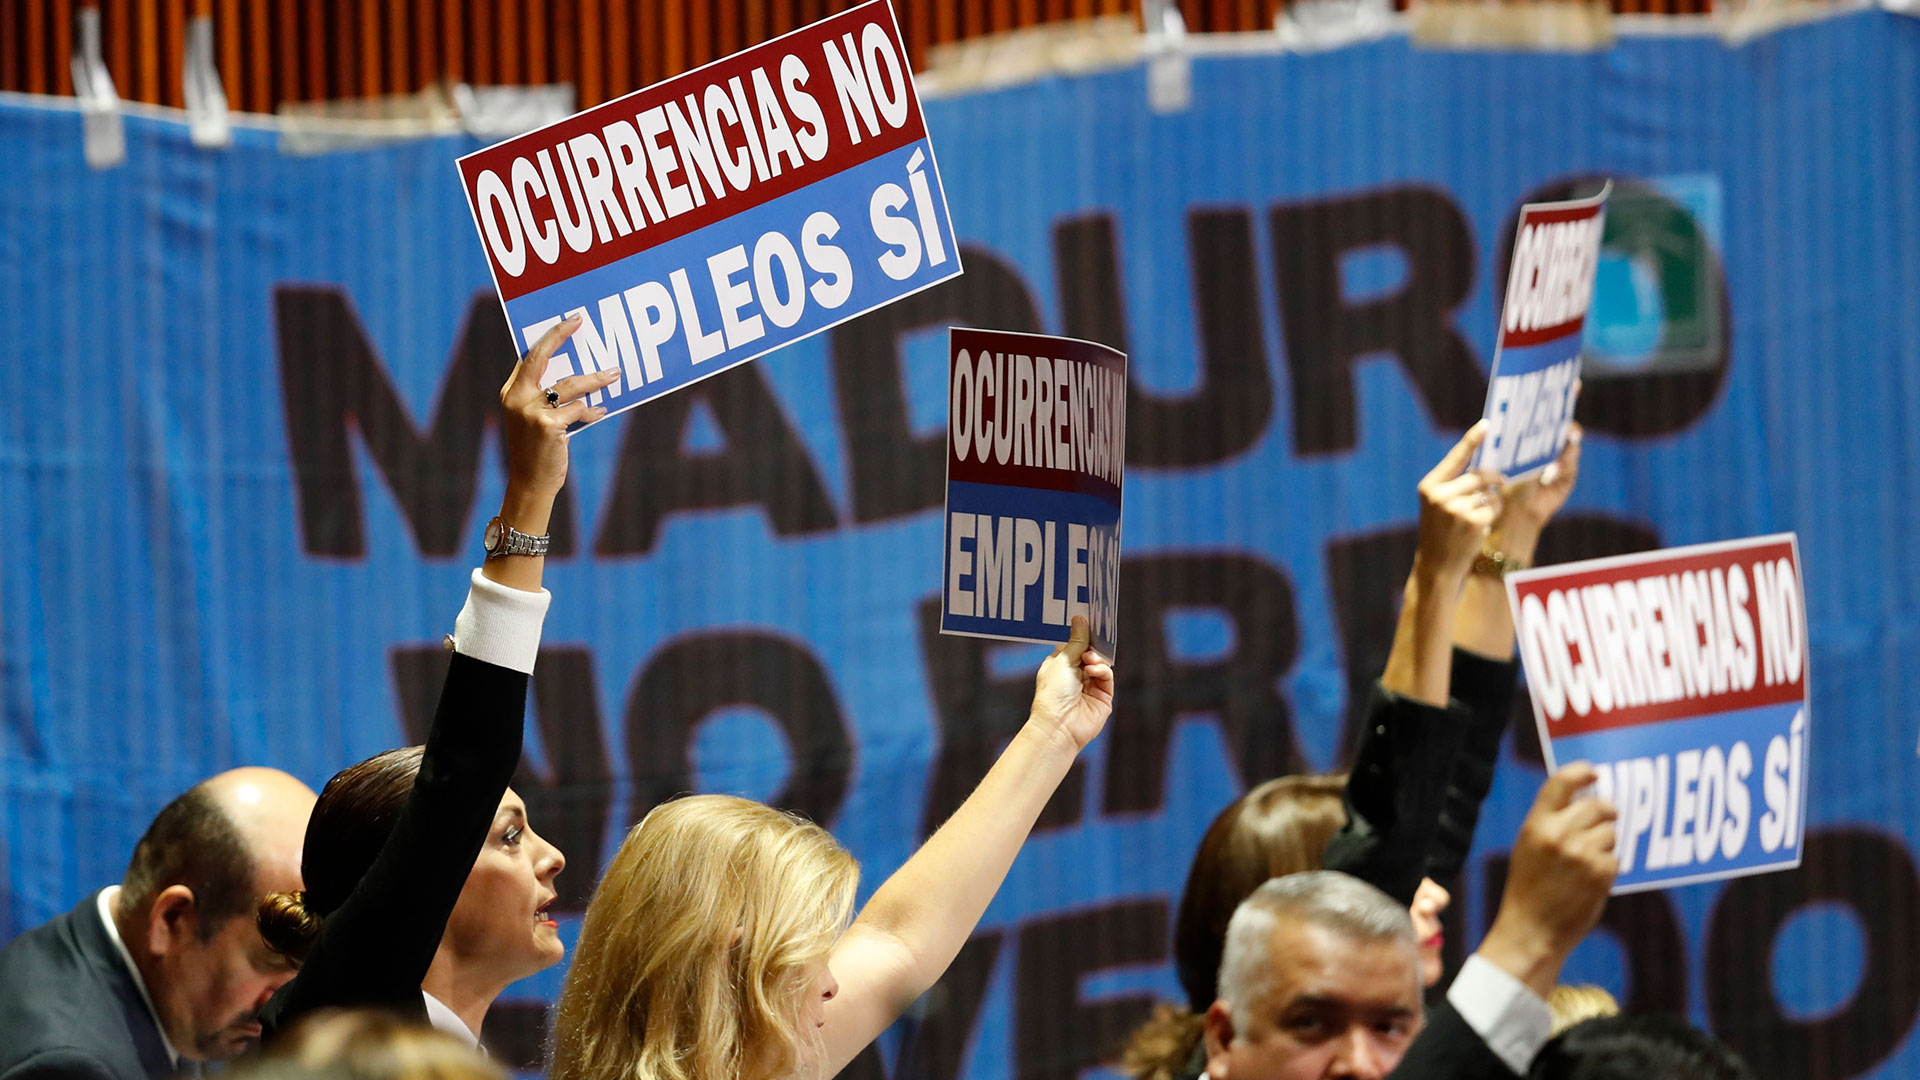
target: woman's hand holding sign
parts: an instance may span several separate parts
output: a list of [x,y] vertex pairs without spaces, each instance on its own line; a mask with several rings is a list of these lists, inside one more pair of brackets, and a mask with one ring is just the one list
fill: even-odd
[[1488,430],[1483,420],[1468,431],[1419,484],[1419,542],[1393,644],[1381,681],[1385,689],[1444,709],[1447,703],[1454,618],[1464,581],[1503,507],[1498,473],[1467,468]]
[[[576,424],[591,424],[608,411],[585,400],[590,393],[603,389],[619,377],[618,368],[561,378],[544,390],[541,385],[554,353],[581,323],[575,315],[550,328],[518,362],[500,390],[502,424],[508,467],[506,491],[497,522],[521,534],[544,537],[548,530],[553,504],[565,481],[568,469],[568,429]],[[531,591],[540,589],[543,557],[488,558],[482,571],[488,578],[510,587]]]

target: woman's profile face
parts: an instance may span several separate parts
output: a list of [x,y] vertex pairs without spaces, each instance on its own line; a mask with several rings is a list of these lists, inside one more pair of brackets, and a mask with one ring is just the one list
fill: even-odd
[[553,882],[566,863],[563,853],[532,830],[520,797],[510,789],[501,801],[487,837],[450,918],[442,941],[467,963],[507,982],[547,969],[564,957],[564,948],[550,909],[557,896]]
[[801,1002],[799,1030],[803,1038],[814,1038],[825,1025],[826,1005],[839,993],[839,985],[828,964],[824,955],[813,966],[808,988]]
[[1444,970],[1442,955],[1444,940],[1441,917],[1451,900],[1450,893],[1429,878],[1423,878],[1409,909],[1420,951],[1423,986],[1434,986],[1440,979]]

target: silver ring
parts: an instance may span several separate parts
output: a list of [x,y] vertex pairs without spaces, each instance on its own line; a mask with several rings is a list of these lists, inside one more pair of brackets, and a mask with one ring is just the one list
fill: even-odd
[[1476,494],[1476,506],[1484,507],[1489,504],[1489,497],[1487,491],[1482,490]]
[[556,407],[560,402],[560,395],[556,388],[549,387],[545,390],[544,394],[547,405],[550,408]]

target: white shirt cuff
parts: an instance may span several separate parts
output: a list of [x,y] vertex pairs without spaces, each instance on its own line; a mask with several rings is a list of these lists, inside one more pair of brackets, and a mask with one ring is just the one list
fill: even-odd
[[448,642],[451,650],[481,661],[529,674],[534,670],[544,618],[552,596],[546,589],[530,592],[512,588],[487,579],[477,567],[471,574],[471,588]]
[[1517,1076],[1526,1076],[1532,1062],[1551,1036],[1551,1015],[1546,1003],[1521,981],[1476,953],[1468,958],[1449,990],[1446,998],[1463,1020]]

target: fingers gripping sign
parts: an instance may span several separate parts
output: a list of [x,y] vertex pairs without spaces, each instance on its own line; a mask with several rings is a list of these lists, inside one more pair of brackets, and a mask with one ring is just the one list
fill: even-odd
[[1420,512],[1418,563],[1424,569],[1449,576],[1465,575],[1502,511],[1503,501],[1499,475],[1490,469],[1468,471],[1467,466],[1486,437],[1488,426],[1483,420],[1469,430],[1419,484]]
[[500,392],[511,486],[523,487],[530,492],[557,492],[567,478],[567,434],[573,426],[590,424],[606,415],[606,408],[589,405],[586,395],[604,388],[620,377],[617,368],[559,379],[546,389],[541,388],[550,363],[559,346],[582,324],[576,315],[553,325],[514,367]]
[[1099,734],[1111,712],[1114,698],[1114,674],[1111,661],[1090,645],[1089,623],[1084,617],[1076,616],[1072,621],[1070,638],[1056,647],[1039,668],[1036,678],[1036,690],[1030,719],[1072,739],[1076,750],[1084,748]]

